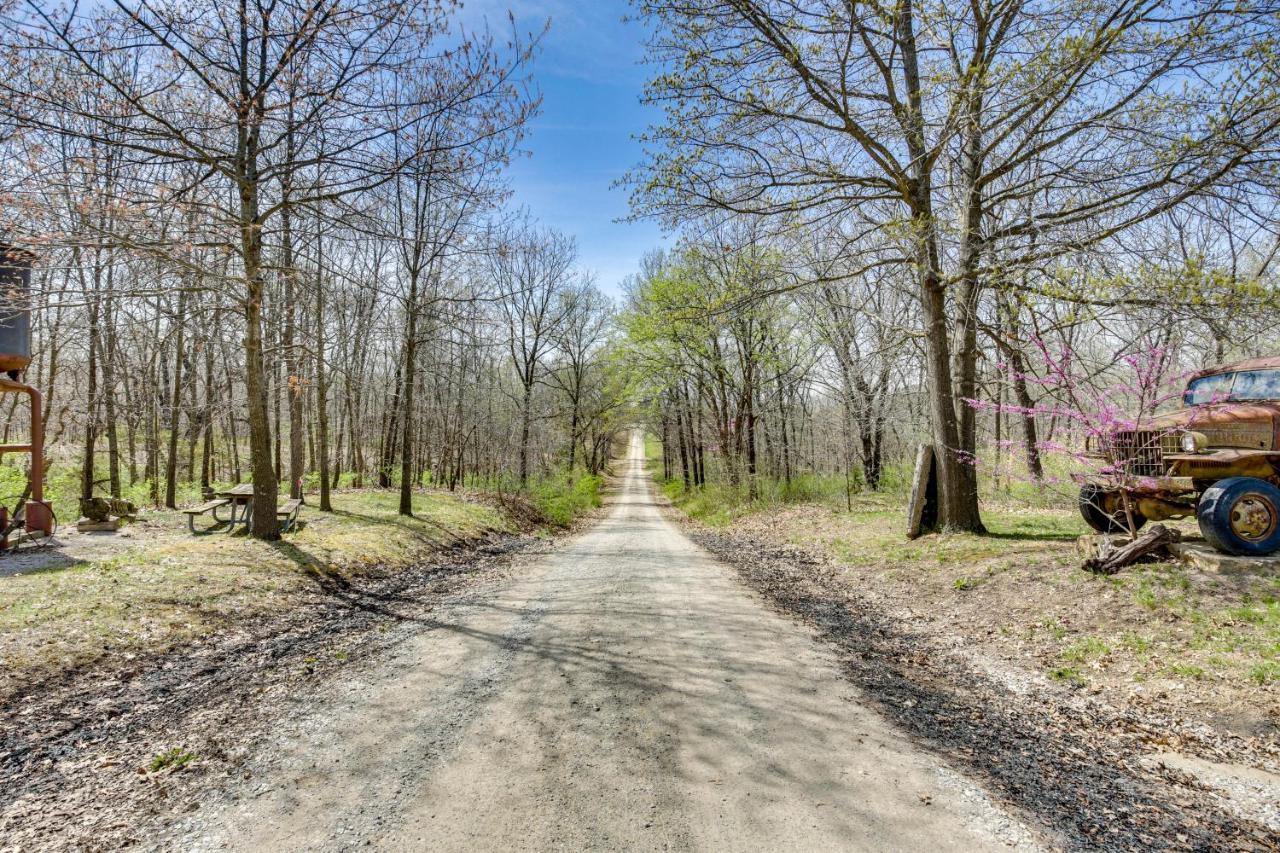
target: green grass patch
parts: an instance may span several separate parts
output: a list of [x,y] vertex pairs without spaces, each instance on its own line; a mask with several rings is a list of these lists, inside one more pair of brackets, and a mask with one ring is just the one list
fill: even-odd
[[154,773],[163,770],[179,770],[198,758],[197,755],[180,747],[176,747],[153,756],[148,765],[149,771]]
[[1274,660],[1268,660],[1259,663],[1251,667],[1249,671],[1249,679],[1259,685],[1266,685],[1275,682],[1280,682],[1280,661]]
[[1051,680],[1072,685],[1072,686],[1081,687],[1087,685],[1087,680],[1076,668],[1067,666],[1062,666],[1049,669],[1047,675]]
[[1204,668],[1198,665],[1189,663],[1177,663],[1168,667],[1168,672],[1172,675],[1179,677],[1197,680],[1204,678],[1205,672]]
[[1083,637],[1069,645],[1061,651],[1059,656],[1063,661],[1082,663],[1104,657],[1110,653],[1110,647],[1100,639],[1095,637]]
[[1137,633],[1133,631],[1128,631],[1122,636],[1121,643],[1122,647],[1133,653],[1140,655],[1146,655],[1153,649],[1153,642],[1151,638]]
[[1229,610],[1227,616],[1237,622],[1255,625],[1262,625],[1277,619],[1277,606],[1274,602],[1269,604],[1257,605],[1247,605]]
[[530,499],[541,514],[552,524],[563,527],[568,525],[577,517],[599,506],[601,502],[602,477],[582,472],[563,474],[533,483],[529,490]]
[[651,471],[661,469],[663,451],[662,450],[662,441],[656,436],[649,433],[645,433],[644,438],[644,448],[646,468]]
[[1067,630],[1057,618],[1047,618],[1040,623],[1037,627],[1044,630],[1055,640],[1061,640],[1066,636]]

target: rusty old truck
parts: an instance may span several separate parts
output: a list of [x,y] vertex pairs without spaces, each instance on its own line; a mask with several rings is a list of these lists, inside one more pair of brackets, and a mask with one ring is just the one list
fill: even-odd
[[1135,530],[1147,521],[1195,516],[1206,540],[1220,551],[1237,555],[1266,555],[1280,548],[1280,356],[1250,360],[1201,371],[1189,377],[1179,410],[1145,420],[1136,427],[1092,436],[1086,443],[1086,453],[1104,461],[1100,472],[1082,479],[1079,501],[1081,513],[1090,526],[1103,534]]

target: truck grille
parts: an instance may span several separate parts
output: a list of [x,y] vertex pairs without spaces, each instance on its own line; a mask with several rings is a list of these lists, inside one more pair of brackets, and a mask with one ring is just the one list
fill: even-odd
[[1125,430],[1101,437],[1100,449],[1105,459],[1114,466],[1116,470],[1135,477],[1159,477],[1166,473],[1164,454],[1179,452],[1179,437],[1177,433],[1148,430]]

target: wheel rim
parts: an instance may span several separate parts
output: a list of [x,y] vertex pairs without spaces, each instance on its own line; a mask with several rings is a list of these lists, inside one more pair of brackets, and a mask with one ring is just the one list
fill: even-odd
[[1268,497],[1257,493],[1247,493],[1238,498],[1231,508],[1230,521],[1232,532],[1242,539],[1252,542],[1264,540],[1273,534],[1280,519],[1280,511]]

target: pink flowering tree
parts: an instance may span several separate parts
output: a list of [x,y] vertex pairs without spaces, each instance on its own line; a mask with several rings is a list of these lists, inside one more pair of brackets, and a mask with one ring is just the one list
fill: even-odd
[[[1077,353],[1069,347],[1054,348],[1039,337],[1030,339],[1035,369],[1015,374],[1007,363],[998,365],[1001,373],[1039,391],[1032,406],[986,400],[967,400],[976,410],[1036,419],[1056,425],[1049,438],[1036,441],[1033,451],[1043,458],[1057,457],[1066,463],[1055,466],[1038,483],[1048,488],[1065,484],[1074,486],[1100,479],[1116,483],[1120,496],[1141,485],[1147,473],[1140,462],[1144,455],[1158,450],[1168,431],[1159,429],[1154,421],[1157,413],[1181,397],[1187,374],[1173,369],[1169,349],[1155,345],[1120,357],[1112,369],[1088,370]],[[998,445],[1008,469],[992,473],[1014,478],[1011,464],[1020,450],[1025,453],[1033,449],[1005,439]],[[1136,525],[1125,497],[1122,517],[1132,533]],[[982,467],[987,461],[978,457],[973,463]]]

